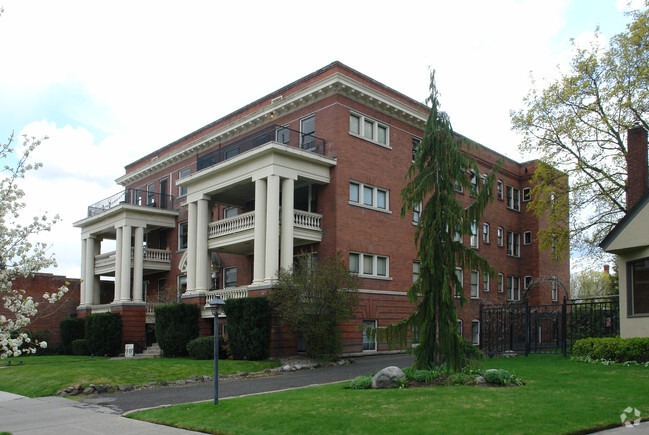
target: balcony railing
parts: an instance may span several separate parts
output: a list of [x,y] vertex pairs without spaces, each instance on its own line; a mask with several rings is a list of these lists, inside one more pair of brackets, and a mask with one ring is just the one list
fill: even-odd
[[122,204],[126,204],[144,206],[170,210],[174,208],[174,198],[172,195],[150,192],[140,189],[127,188],[123,191],[119,192],[88,207],[88,217],[91,217]]
[[209,302],[218,296],[223,300],[244,298],[248,296],[248,286],[244,286],[240,287],[229,288],[216,290],[211,290],[206,293],[206,307],[210,307]]
[[271,142],[277,142],[281,144],[324,155],[325,151],[325,143],[324,139],[316,137],[311,134],[306,134],[283,126],[275,125],[271,125],[218,149],[197,157],[197,171],[210,167],[244,152]]
[[[167,263],[171,263],[171,251],[159,249],[145,248],[144,247],[143,260],[156,262]],[[116,260],[116,251],[112,251],[101,254],[95,256],[95,267],[99,267],[114,264]],[[134,260],[134,248],[131,248],[131,260]]]
[[[254,211],[232,217],[209,223],[208,230],[208,238],[214,238],[232,234],[247,230],[254,229],[255,223]],[[294,210],[294,226],[310,230],[320,231],[321,227],[322,215],[300,210]]]
[[295,227],[298,227],[313,230],[321,230],[322,215],[305,211],[299,210],[294,210],[294,223]]

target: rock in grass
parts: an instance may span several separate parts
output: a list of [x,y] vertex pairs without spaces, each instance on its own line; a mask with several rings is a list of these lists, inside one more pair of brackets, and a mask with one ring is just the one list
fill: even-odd
[[379,371],[372,379],[372,388],[376,389],[391,388],[395,388],[399,386],[399,379],[404,379],[405,375],[401,369],[395,366],[389,366]]

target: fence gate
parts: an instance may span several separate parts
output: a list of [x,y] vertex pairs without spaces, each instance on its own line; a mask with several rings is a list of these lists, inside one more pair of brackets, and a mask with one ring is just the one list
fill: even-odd
[[619,312],[617,296],[566,301],[565,296],[562,304],[544,305],[530,305],[526,302],[497,305],[480,305],[480,348],[488,357],[508,352],[521,353],[558,353],[567,354],[576,340],[589,337],[613,337],[619,334]]

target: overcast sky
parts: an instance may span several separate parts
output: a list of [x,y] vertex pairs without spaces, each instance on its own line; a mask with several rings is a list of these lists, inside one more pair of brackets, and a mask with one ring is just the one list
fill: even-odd
[[29,176],[22,184],[29,202],[25,217],[45,212],[63,217],[52,232],[39,238],[50,243],[59,265],[49,271],[78,278],[80,261],[80,231],[71,225],[86,216],[87,206],[120,190],[114,180],[124,173],[124,165],[315,70],[337,60],[421,102],[427,95],[429,66],[435,69],[442,107],[449,113],[455,131],[517,160],[527,160],[535,156],[521,156],[517,150],[519,139],[510,129],[509,110],[518,109],[531,85],[530,72],[539,80],[555,77],[559,66],[565,70],[572,55],[571,38],[581,43],[591,40],[597,25],[605,39],[624,30],[629,19],[625,14],[627,0],[570,0],[360,1],[293,2],[243,1],[54,1],[0,0],[4,12],[0,18],[0,44],[3,64],[0,70],[0,140],[4,143],[11,133],[48,138],[34,155],[45,167]]

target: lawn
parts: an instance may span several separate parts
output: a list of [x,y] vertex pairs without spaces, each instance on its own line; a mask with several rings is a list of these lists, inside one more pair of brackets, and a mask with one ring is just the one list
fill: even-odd
[[[6,359],[0,361],[0,390],[31,397],[54,395],[61,389],[76,384],[86,385],[90,384],[124,384],[141,385],[156,381],[171,381],[185,379],[190,376],[209,375],[213,374],[213,360],[196,360],[184,358],[128,359],[115,360],[77,356],[30,356],[19,358],[11,358],[13,364],[9,365]],[[278,366],[278,363],[270,361],[245,361],[219,360],[219,374],[224,375],[245,372],[254,372]],[[18,364],[21,359],[23,364]]]
[[494,388],[467,386],[430,387],[395,390],[349,390],[346,383],[233,399],[221,400],[216,407],[210,402],[145,411],[130,416],[134,418],[212,433],[232,434],[305,433],[373,433],[379,430],[384,433],[571,433],[619,424],[621,412],[629,406],[639,409],[644,417],[649,416],[649,368],[641,367],[606,366],[579,362],[557,356],[534,356],[511,359],[486,360],[483,368],[503,368],[514,373],[528,384],[521,387]]

